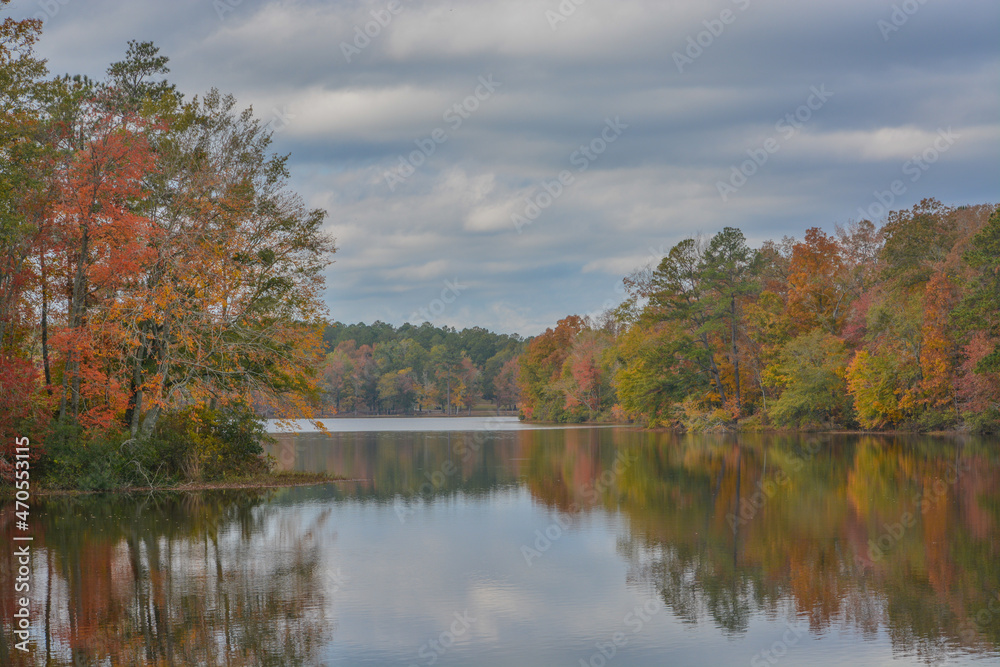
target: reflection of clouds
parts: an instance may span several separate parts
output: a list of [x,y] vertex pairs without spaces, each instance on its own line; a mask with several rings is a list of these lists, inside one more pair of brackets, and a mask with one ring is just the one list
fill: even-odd
[[339,619],[336,645],[393,647],[409,658],[426,639],[436,636],[452,622],[454,613],[468,610],[477,620],[468,633],[468,640],[479,651],[511,641],[511,637],[548,638],[600,636],[606,624],[620,623],[623,612],[640,596],[622,587],[624,569],[614,552],[615,524],[605,518],[575,526],[530,572],[517,548],[535,527],[544,527],[551,519],[548,509],[536,505],[525,491],[493,493],[489,499],[440,499],[417,508],[417,513],[402,527],[390,506],[350,501],[337,504],[333,521],[337,525],[343,569],[351,574],[352,581],[332,603],[330,612]]
[[[238,495],[185,494],[181,500],[135,506],[135,518],[90,510],[107,523],[78,525],[90,541],[80,548],[61,514],[47,530],[46,558],[54,552],[53,623],[70,628],[69,603],[76,594],[63,572],[89,573],[77,628],[101,627],[112,640],[121,623],[96,623],[94,613],[130,606],[133,594],[154,609],[155,591],[170,590],[172,610],[182,609],[181,599],[204,605],[206,627],[216,630],[224,596],[242,606],[233,619],[257,638],[261,653],[286,630],[312,633],[311,664],[420,664],[418,649],[450,628],[457,612],[477,619],[436,664],[546,666],[586,660],[616,632],[630,633],[629,613],[656,595],[668,605],[619,649],[613,664],[634,667],[664,665],[743,664],[784,637],[787,620],[813,620],[813,631],[796,643],[783,664],[882,664],[924,657],[960,661],[956,650],[981,651],[977,658],[996,658],[997,613],[984,625],[957,625],[964,646],[949,645],[951,618],[1000,608],[1000,600],[976,598],[976,587],[996,591],[987,555],[994,546],[998,470],[991,440],[960,450],[972,469],[940,504],[943,532],[926,532],[937,543],[928,548],[917,539],[890,566],[855,572],[852,546],[878,534],[880,521],[898,515],[898,505],[881,496],[911,477],[917,486],[933,482],[957,456],[954,449],[929,439],[824,438],[822,454],[806,460],[803,439],[742,437],[693,438],[618,429],[566,436],[550,431],[495,434],[450,492],[416,498],[406,524],[398,522],[392,499],[370,489],[330,485],[268,491],[259,503]],[[330,459],[399,480],[401,488],[412,489],[406,476],[437,469],[445,453],[470,434],[342,434],[314,448]],[[528,567],[519,548],[555,520],[561,487],[603,473],[622,449],[638,456],[602,501],[576,514],[562,536]],[[763,475],[763,451],[769,472],[785,465],[795,475],[794,494],[777,496],[741,531],[737,552],[724,517],[738,499],[736,480],[742,474],[742,492]],[[927,576],[932,566],[953,575],[946,591]],[[262,611],[270,603],[294,614],[276,621]],[[535,494],[524,480],[543,481],[551,495]],[[52,516],[91,501],[53,505]],[[142,571],[137,588],[133,587],[132,555]],[[133,553],[120,535],[131,531],[137,536]],[[114,604],[102,606],[104,590],[113,590]],[[107,546],[95,534],[114,533]]]

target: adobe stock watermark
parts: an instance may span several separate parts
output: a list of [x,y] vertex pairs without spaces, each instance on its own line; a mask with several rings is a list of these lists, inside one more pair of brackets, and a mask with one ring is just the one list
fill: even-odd
[[[452,450],[455,456],[459,459],[458,463],[450,459],[443,462],[438,470],[433,472],[425,471],[424,476],[425,480],[415,492],[419,495],[429,495],[443,488],[451,477],[461,471],[461,465],[468,463],[481,451],[484,443],[490,439],[495,431],[491,426],[505,423],[505,419],[498,417],[488,417],[483,422],[483,428],[478,429],[469,437],[465,437],[453,445]],[[403,497],[398,494],[394,500],[393,508],[401,524],[405,524],[408,518],[416,513],[409,502],[404,502]]]
[[577,8],[585,4],[587,0],[561,0],[556,11],[550,10],[545,11],[545,17],[548,22],[550,27],[553,32],[557,31],[559,25],[567,21],[577,10]]
[[395,191],[396,187],[405,183],[437,150],[438,146],[447,142],[451,136],[448,131],[455,132],[480,108],[483,103],[491,99],[503,84],[494,80],[493,74],[478,77],[479,84],[470,95],[448,107],[442,114],[442,118],[448,125],[448,129],[437,127],[427,136],[414,140],[417,149],[404,156],[400,155],[398,160],[399,164],[394,169],[384,172],[383,176],[391,192]]
[[16,437],[14,443],[15,494],[14,511],[16,533],[10,538],[17,548],[13,550],[10,561],[11,571],[17,575],[13,580],[12,590],[4,592],[12,594],[14,611],[11,626],[14,636],[18,641],[13,644],[16,649],[24,653],[31,653],[30,644],[31,629],[30,596],[33,583],[31,544],[33,540],[31,533],[31,513],[32,497],[31,474],[31,445],[29,437]]
[[[518,234],[522,233],[524,227],[533,223],[539,218],[542,212],[552,206],[570,186],[576,182],[576,178],[570,170],[564,170],[551,180],[543,179],[540,186],[534,186],[524,198],[524,205],[520,212],[511,213],[511,221]],[[584,173],[602,155],[606,152],[609,146],[617,141],[629,126],[621,121],[618,115],[613,120],[609,118],[605,119],[605,125],[601,132],[587,144],[581,145],[569,157],[570,164],[576,168],[577,173]]]
[[892,11],[888,19],[880,19],[876,21],[876,26],[879,30],[882,36],[884,42],[888,42],[892,34],[899,31],[909,20],[912,16],[916,14],[923,5],[926,4],[927,0],[904,0],[901,3],[892,5]]
[[290,471],[295,470],[295,463],[299,458],[303,449],[298,437],[293,436],[288,438],[280,440],[277,444],[277,469],[280,471]]
[[227,15],[235,11],[238,7],[242,5],[244,0],[213,0],[212,5],[216,12],[220,22],[226,19]]
[[[529,567],[533,565],[533,561],[551,549],[554,543],[561,539],[573,525],[573,515],[583,510],[579,503],[570,503],[569,513],[556,512],[554,520],[543,530],[538,528],[534,532],[534,540],[532,544],[525,543],[521,545],[520,551]],[[580,493],[588,503],[595,504],[599,501],[601,494],[615,485],[619,476],[638,459],[637,455],[619,450],[616,455],[615,462],[592,482],[587,482],[580,487]]]
[[279,134],[289,127],[292,120],[297,116],[286,106],[282,106],[281,109],[274,107],[272,109],[272,119],[267,123],[266,128],[271,134]]
[[628,644],[630,637],[640,634],[653,617],[666,607],[660,598],[649,598],[642,606],[637,605],[624,616],[622,623],[631,634],[618,630],[605,642],[600,642],[595,643],[596,651],[586,660],[580,657],[579,662],[580,667],[606,667],[617,655],[619,650]]
[[356,25],[353,30],[353,39],[350,43],[346,41],[341,41],[339,46],[348,64],[382,34],[382,33],[404,9],[403,3],[399,0],[390,0],[384,9],[372,10],[369,13],[373,19],[363,24]]
[[441,316],[446,311],[448,306],[456,301],[468,287],[460,283],[457,277],[453,281],[445,280],[439,297],[432,300],[426,307],[418,309],[412,313],[408,321],[412,324],[419,324],[423,322],[432,322],[432,318]]
[[326,571],[325,578],[326,590],[331,594],[339,592],[351,579],[347,576],[343,574],[340,567],[338,567],[335,572]]
[[902,512],[897,522],[891,523],[886,522],[881,525],[884,530],[877,538],[868,539],[868,563],[858,555],[856,559],[863,564],[875,563],[882,559],[900,542],[907,531],[916,525],[918,515],[925,514],[945,497],[949,488],[958,482],[962,475],[970,470],[971,464],[969,460],[964,460],[960,465],[948,462],[946,476],[936,478],[928,491],[915,493],[911,499],[913,509]]
[[786,622],[786,629],[779,640],[772,643],[768,648],[758,651],[750,660],[751,667],[762,667],[775,664],[782,658],[788,655],[790,649],[798,644],[802,636],[806,634],[808,627],[806,623],[800,622],[793,626]]
[[[919,154],[913,156],[902,165],[901,169],[904,176],[909,176],[909,183],[916,183],[955,143],[961,136],[949,126],[947,130],[938,128],[938,135],[930,145]],[[899,178],[892,181],[885,191],[876,190],[872,193],[875,199],[867,208],[859,207],[858,212],[862,220],[866,219],[874,221],[882,219],[891,209],[898,197],[905,195],[908,190],[908,184]]]
[[973,643],[978,639],[981,634],[985,633],[990,624],[1000,622],[1000,590],[994,590],[990,595],[989,599],[985,607],[981,608],[977,612],[971,619],[967,618],[963,620],[959,630],[959,636],[966,642]]
[[812,119],[814,113],[822,108],[834,93],[826,89],[825,83],[817,87],[812,85],[810,93],[803,104],[777,121],[774,126],[780,137],[772,136],[767,138],[760,147],[747,149],[748,159],[739,164],[731,166],[729,179],[725,181],[719,180],[716,185],[720,197],[724,203],[741,188],[769,161],[770,157],[780,150],[783,142],[795,136],[808,121]]
[[443,631],[436,637],[425,642],[417,651],[417,656],[421,663],[411,663],[409,667],[420,667],[420,665],[433,665],[461,638],[467,634],[476,620],[466,608],[462,613],[454,612],[454,620],[447,629]]
[[[728,513],[726,519],[734,535],[740,526],[745,525],[754,519],[757,514],[777,492],[778,488],[790,483],[792,478],[780,467],[774,475],[775,480],[761,479],[754,486],[755,490],[747,497],[740,497],[739,502],[738,513]],[[806,454],[800,457],[796,455],[790,460],[789,465],[793,472],[798,472],[820,451],[821,447],[817,441],[811,441],[805,446]]]
[[[692,65],[725,31],[727,27],[735,22],[738,14],[728,8],[721,11],[717,18],[707,19],[701,23],[706,29],[687,37],[687,44],[683,51],[674,51],[672,56],[679,73],[683,74],[686,67]],[[730,0],[742,12],[749,8],[752,0]]]
[[68,5],[71,0],[40,0],[36,5],[41,11],[35,13],[31,18],[43,22],[47,21],[55,17],[64,6]]

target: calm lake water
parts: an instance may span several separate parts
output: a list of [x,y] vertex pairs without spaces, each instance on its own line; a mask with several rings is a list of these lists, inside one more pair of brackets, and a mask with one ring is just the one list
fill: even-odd
[[838,436],[679,436],[621,428],[531,428],[510,420],[332,420],[327,432],[281,435],[271,452],[281,468],[335,473],[351,482],[263,492],[37,499],[33,512],[31,659],[13,649],[14,508],[2,507],[0,665],[409,665],[547,666],[1000,664],[1000,441],[969,438]]

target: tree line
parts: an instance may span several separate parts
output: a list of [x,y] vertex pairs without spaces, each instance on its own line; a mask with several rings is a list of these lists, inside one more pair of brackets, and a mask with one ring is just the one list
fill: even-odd
[[526,418],[552,421],[621,420],[695,430],[763,427],[996,431],[1000,422],[1000,210],[993,204],[951,207],[927,198],[910,209],[891,212],[880,225],[864,220],[837,227],[832,234],[813,227],[800,239],[787,237],[752,248],[739,228],[726,228],[709,238],[689,238],[677,243],[657,265],[642,267],[624,279],[628,297],[622,305],[594,321],[571,315],[530,342],[520,359],[518,375]]
[[[196,473],[221,455],[253,454],[248,438],[255,433],[252,402],[297,415],[308,413],[318,391],[315,370],[323,353],[323,272],[336,248],[322,228],[326,212],[308,209],[288,185],[287,157],[271,153],[271,130],[232,97],[216,91],[187,99],[167,79],[168,61],[152,43],[130,42],[124,60],[112,64],[101,82],[82,76],[49,76],[44,62],[32,55],[42,22],[7,18],[0,26],[0,328],[0,432],[7,446],[15,433],[45,441],[48,454],[38,470],[76,475],[100,452],[115,452],[111,468],[92,472],[106,481],[119,478],[126,467],[151,479],[167,460]],[[181,430],[168,438],[163,429]]]
[[420,325],[404,324],[398,327],[378,321],[370,325],[334,323],[325,330],[324,339],[329,350],[321,371],[322,401],[327,411],[343,414],[412,414],[438,410],[448,415],[472,410],[481,400],[492,402],[496,410],[515,409],[519,400],[516,359],[524,347],[524,340],[516,334],[497,334],[477,326],[459,331],[451,327],[437,327],[426,321]]

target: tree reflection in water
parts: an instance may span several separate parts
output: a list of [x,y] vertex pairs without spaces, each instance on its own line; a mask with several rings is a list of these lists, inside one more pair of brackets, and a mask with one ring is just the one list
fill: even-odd
[[527,447],[529,484],[535,496],[555,508],[579,507],[588,512],[587,486],[611,468],[616,450],[627,447],[639,458],[621,473],[593,505],[627,514],[629,533],[619,539],[618,552],[628,562],[630,583],[655,587],[671,612],[692,625],[707,619],[727,634],[742,635],[754,616],[785,617],[818,633],[844,625],[872,639],[881,627],[888,633],[895,649],[932,661],[957,648],[974,651],[1000,649],[1000,612],[1000,575],[1000,474],[995,443],[973,439],[854,436],[716,436],[673,436],[619,430],[597,442],[569,434],[562,443],[531,441]]
[[[318,664],[333,642],[336,590],[329,578],[337,565],[322,545],[331,541],[325,513],[355,506],[374,513],[366,516],[366,540],[351,549],[380,549],[407,532],[393,511],[397,501],[415,512],[447,505],[448,512],[422,514],[433,534],[455,539],[443,547],[461,547],[462,536],[438,528],[468,507],[490,522],[494,493],[509,500],[525,494],[529,521],[554,510],[570,518],[609,517],[617,535],[616,556],[625,564],[626,586],[656,593],[679,623],[713,627],[731,639],[751,637],[755,622],[785,619],[817,636],[840,630],[847,637],[891,642],[892,652],[934,663],[961,653],[996,656],[1000,648],[1000,455],[995,440],[856,436],[681,436],[619,428],[521,431],[484,438],[479,434],[372,433],[300,440],[287,460],[298,469],[324,470],[359,481],[272,494],[210,493],[124,499],[89,497],[45,500],[33,513],[36,652],[33,664],[209,664],[213,665]],[[0,664],[18,664],[10,624],[16,563],[12,553],[13,515],[9,504],[0,515],[0,582],[3,631],[0,635]],[[416,571],[435,570],[416,550],[394,556]],[[541,605],[531,620],[540,624],[559,607]],[[464,597],[469,583],[458,581],[444,593]],[[507,549],[519,560],[517,544],[488,544],[491,550]],[[422,609],[405,608],[398,618],[421,618]],[[588,521],[572,521],[569,530],[585,533]]]
[[[92,665],[212,665],[317,664],[317,652],[332,632],[332,622],[326,618],[317,534],[323,527],[327,512],[304,531],[293,516],[277,516],[266,492],[208,492],[132,498],[87,497],[46,500],[34,508],[34,583],[44,600],[36,626],[41,630],[31,663],[11,646],[7,612],[0,653],[1,664]],[[4,558],[0,570],[3,591],[13,590],[10,558]],[[12,527],[6,522],[2,529],[9,541]]]

